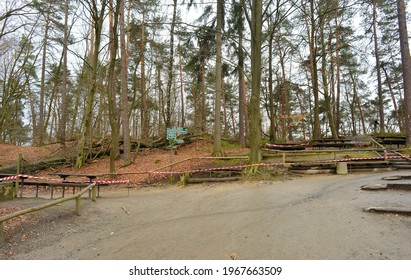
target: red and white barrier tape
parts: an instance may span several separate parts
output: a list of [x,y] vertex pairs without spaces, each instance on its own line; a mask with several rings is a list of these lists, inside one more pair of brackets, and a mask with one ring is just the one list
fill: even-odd
[[[22,174],[16,174],[16,175],[0,178],[0,182],[15,180],[19,178],[30,179],[44,180],[48,181],[63,182],[61,181],[63,180],[59,179],[44,177],[40,177]],[[128,183],[131,181],[127,180],[96,180],[98,181],[93,181],[89,183],[95,183],[97,185],[106,184],[104,185],[111,184],[119,184]],[[90,181],[84,182],[85,181],[77,183],[88,183]]]
[[[266,167],[281,166],[284,164],[282,163],[261,163],[257,164],[243,165],[233,166],[212,168],[202,169],[194,169],[183,171],[158,171],[148,172],[148,174],[161,175],[180,175],[186,173],[194,173],[216,171],[220,171],[234,169],[241,169],[249,167],[266,166]],[[359,158],[349,158],[330,160],[323,160],[307,162],[292,162],[292,164],[322,163],[332,163],[343,162],[360,161],[364,161],[383,160],[390,159],[411,158],[411,156],[381,156],[383,157]],[[19,178],[30,179],[44,180],[55,181],[61,182],[61,179],[50,178],[46,177],[40,177],[22,174],[18,174],[16,175],[0,178],[0,182],[15,180]],[[129,183],[131,180],[99,180],[91,182],[97,185],[106,184],[120,184]]]
[[[236,166],[223,167],[215,168],[199,169],[195,169],[183,171],[160,171],[150,172],[150,174],[159,174],[176,175],[180,175],[186,173],[194,173],[225,170],[236,169],[241,169],[249,167],[262,166],[272,167],[273,166],[282,166],[284,163],[259,163],[261,164],[256,164]],[[386,157],[356,158],[350,158],[331,160],[323,160],[307,162],[292,162],[292,164],[297,164],[318,163],[335,163],[340,162],[363,161],[384,160],[388,159],[411,158],[411,156],[386,156]]]

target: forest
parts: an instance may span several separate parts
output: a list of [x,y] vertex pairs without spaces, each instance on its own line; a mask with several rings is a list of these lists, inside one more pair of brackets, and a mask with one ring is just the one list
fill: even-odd
[[302,141],[316,138],[364,135],[377,132],[407,134],[408,144],[411,136],[410,111],[411,78],[405,78],[411,71],[406,15],[407,1],[400,0],[96,0],[2,0],[0,6],[0,143],[40,146],[57,142],[64,146],[67,141],[78,141],[77,167],[81,167],[89,155],[91,143],[97,139],[111,137],[111,158],[119,158],[118,142],[124,143],[124,162],[130,162],[130,139],[152,141],[165,138],[167,127],[186,127],[190,134],[208,134],[213,136],[214,155],[222,155],[221,139],[230,139],[250,148],[250,162],[259,162],[259,146],[263,140],[273,142]]

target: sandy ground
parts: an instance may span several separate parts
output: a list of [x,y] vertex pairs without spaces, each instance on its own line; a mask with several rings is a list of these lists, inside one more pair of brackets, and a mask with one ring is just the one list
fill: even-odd
[[[170,186],[143,188],[110,192],[105,191],[96,203],[84,197],[82,217],[74,215],[74,203],[69,202],[31,215],[31,219],[38,221],[27,226],[23,223],[6,234],[7,243],[0,256],[4,259],[192,259],[229,259],[233,253],[240,259],[335,259],[339,260],[378,259],[411,259],[411,217],[388,214],[365,213],[361,209],[371,206],[411,205],[411,192],[401,191],[363,191],[359,188],[365,184],[383,182],[381,178],[388,175],[407,174],[406,172],[347,175],[315,175],[275,181],[247,182],[206,185],[194,185],[186,187]],[[32,199],[23,199],[19,203],[29,205],[46,202]]]

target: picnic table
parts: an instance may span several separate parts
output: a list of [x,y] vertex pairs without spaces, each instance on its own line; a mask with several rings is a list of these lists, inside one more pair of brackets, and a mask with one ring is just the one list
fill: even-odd
[[78,174],[60,173],[52,173],[48,175],[54,176],[58,176],[64,180],[62,181],[67,181],[65,180],[69,177],[84,177],[88,178],[90,183],[92,183],[94,179],[95,179],[100,175],[94,174]]
[[[50,174],[51,175],[59,176],[63,180],[60,182],[55,181],[51,182],[49,181],[45,181],[33,180],[30,176],[26,175],[19,175],[18,178],[8,181],[14,185],[18,184],[20,192],[20,196],[22,196],[22,191],[25,186],[36,186],[36,198],[39,194],[39,187],[51,187],[51,197],[53,200],[54,192],[54,187],[62,187],[62,198],[65,194],[65,189],[68,187],[73,188],[73,195],[78,187],[81,191],[81,189],[90,185],[99,175],[93,174],[78,174],[56,173]],[[82,181],[71,181],[65,180],[69,177],[84,177],[88,179],[88,182]],[[15,174],[0,174],[0,178],[11,177],[17,176]],[[99,196],[100,186],[105,184],[99,184],[97,187],[97,196]],[[91,196],[91,191],[88,195]]]
[[[61,173],[52,173],[48,175],[55,176],[57,176],[64,180],[59,184],[55,184],[63,187],[62,191],[62,195],[64,198],[65,191],[65,187],[72,187],[73,189],[73,195],[75,192],[75,188],[79,186],[80,189],[89,185],[100,175],[94,174],[81,174]],[[65,180],[70,177],[80,177],[80,178],[84,177],[88,179],[90,181],[86,182],[71,181]],[[97,187],[97,196],[99,196],[100,190],[100,186],[105,184],[98,184]]]

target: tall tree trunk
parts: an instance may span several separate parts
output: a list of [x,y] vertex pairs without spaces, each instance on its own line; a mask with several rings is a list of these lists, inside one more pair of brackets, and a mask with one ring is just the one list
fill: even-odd
[[307,31],[307,35],[309,48],[310,71],[312,83],[312,92],[314,97],[313,124],[313,131],[312,135],[313,139],[321,137],[320,123],[319,112],[319,96],[318,73],[317,58],[316,35],[315,37],[316,32],[315,28],[316,26],[315,17],[315,13],[314,0],[310,0],[310,9],[309,14],[307,11],[305,1],[301,0],[301,2],[304,12],[305,16],[304,18]]
[[106,0],[101,0],[100,11],[98,10],[98,6],[95,0],[93,0],[90,4],[91,15],[94,27],[94,32],[93,32],[95,39],[92,45],[93,50],[91,64],[91,85],[88,92],[85,103],[84,118],[84,122],[82,134],[79,143],[78,150],[78,154],[76,162],[76,167],[79,168],[83,166],[91,151],[90,147],[91,143],[92,134],[91,133],[93,106],[95,95],[97,88],[97,72],[98,64],[99,52],[101,41],[101,34],[103,26],[104,16],[107,3]]
[[183,76],[183,69],[181,55],[181,46],[179,45],[180,54],[179,65],[180,84],[180,94],[181,104],[181,126],[184,127],[185,127],[185,108],[184,95]]
[[[200,72],[201,78],[201,104],[200,108],[201,108],[199,112],[200,112],[201,121],[199,125],[200,125],[201,132],[205,132],[206,130],[206,122],[207,118],[206,109],[206,100],[205,81],[205,58],[201,58],[201,68]],[[205,50],[201,50],[202,53]]]
[[400,41],[400,45],[402,61],[402,67],[404,87],[404,100],[405,122],[405,128],[407,143],[407,147],[411,146],[411,59],[408,38],[407,24],[405,2],[404,0],[397,0],[398,19],[399,25]]
[[118,43],[118,22],[120,6],[118,2],[122,0],[118,0],[114,9],[113,0],[110,0],[109,29],[109,36],[110,40],[109,44],[110,60],[108,70],[108,80],[107,87],[108,99],[109,119],[111,130],[110,158],[110,173],[114,174],[116,172],[115,167],[115,161],[119,155],[119,140],[118,117],[118,112],[116,104],[116,82],[115,67],[117,55]]
[[123,135],[124,157],[124,165],[128,165],[131,163],[130,142],[130,125],[129,120],[128,97],[128,51],[126,41],[125,16],[125,0],[119,0],[120,10],[120,31],[121,65],[121,89],[122,111],[122,123]]
[[380,132],[384,132],[385,128],[384,104],[384,99],[382,87],[381,68],[380,62],[379,47],[378,41],[377,22],[377,5],[376,0],[373,0],[372,4],[373,6],[373,27],[374,47],[376,65],[377,77],[378,88],[377,86],[378,94],[378,100],[379,116]]
[[39,139],[37,144],[41,147],[44,143],[44,126],[45,128],[44,113],[45,91],[45,87],[46,65],[46,61],[48,41],[48,36],[50,21],[50,13],[47,13],[45,21],[45,28],[43,42],[43,46],[42,67],[41,71],[40,92],[39,117],[38,128],[38,135]]
[[[260,107],[262,60],[261,50],[262,46],[262,0],[252,0],[251,9],[251,20],[249,17],[249,21],[251,33],[251,65],[252,87],[252,92],[250,102],[250,129],[249,133],[250,153],[249,157],[251,164],[261,163],[261,152],[260,148],[261,132],[261,116]],[[250,173],[253,173],[258,169],[254,168],[251,168]],[[243,7],[246,12],[245,0],[243,0]]]
[[165,112],[165,118],[164,120],[166,127],[171,127],[172,123],[172,113],[173,113],[171,100],[172,102],[172,86],[174,77],[173,72],[174,74],[174,44],[175,28],[177,16],[177,0],[173,0],[173,13],[170,34],[170,53],[168,67],[168,76],[166,93]]
[[239,27],[238,34],[239,38],[238,53],[238,60],[239,92],[239,142],[241,146],[245,146],[246,132],[246,115],[247,115],[246,111],[247,101],[246,96],[245,69],[244,60],[243,39],[244,13],[242,10],[239,20]]
[[69,4],[69,0],[65,0],[65,12],[64,27],[63,50],[63,73],[61,89],[61,116],[59,124],[59,140],[60,146],[65,147],[66,145],[66,137],[67,115],[67,90],[68,68],[67,64],[68,42],[68,24]]
[[268,104],[269,108],[268,113],[269,111],[270,127],[269,134],[270,142],[273,143],[276,141],[276,131],[275,118],[276,120],[275,111],[274,92],[273,83],[274,85],[273,74],[273,48],[274,32],[270,30],[270,34],[268,44],[269,55],[268,60],[268,96],[269,100]]
[[222,81],[222,26],[223,20],[224,0],[217,0],[217,15],[216,38],[216,61],[215,72],[216,78],[215,101],[215,108],[214,112],[215,116],[214,125],[214,132],[213,155],[216,156],[221,156],[224,154],[222,150],[221,137],[221,102],[223,86]]
[[335,119],[336,125],[337,135],[340,135],[341,117],[340,109],[341,97],[341,71],[340,50],[340,26],[338,22],[339,13],[339,9],[336,9],[335,24],[336,25],[335,30],[335,53],[336,75],[336,90],[335,111]]
[[140,47],[141,55],[140,59],[141,75],[141,112],[140,110],[141,116],[141,138],[144,139],[148,139],[149,137],[149,122],[148,118],[147,97],[146,81],[145,68],[145,16],[143,11],[143,17],[141,31],[141,43]]
[[328,76],[327,69],[327,47],[325,43],[324,23],[322,23],[320,27],[321,45],[321,51],[322,51],[321,55],[322,67],[321,72],[322,70],[322,76],[324,96],[324,101],[326,109],[326,114],[329,122],[329,126],[332,134],[332,138],[337,139],[338,137],[337,131],[336,129],[335,122],[332,110],[331,100],[329,92],[329,88],[327,76]]
[[282,124],[283,122],[283,139],[286,140],[293,140],[291,120],[290,104],[289,99],[289,90],[286,76],[285,65],[285,60],[286,52],[282,47],[279,40],[278,40],[277,44],[278,44],[279,55],[281,71],[282,91],[282,108],[283,119]]
[[164,94],[162,82],[161,77],[161,67],[159,64],[157,67],[157,78],[158,92],[159,108],[158,127],[159,133],[161,133],[163,124],[162,122],[164,114]]

